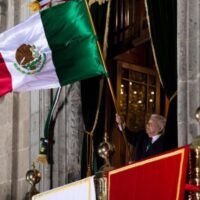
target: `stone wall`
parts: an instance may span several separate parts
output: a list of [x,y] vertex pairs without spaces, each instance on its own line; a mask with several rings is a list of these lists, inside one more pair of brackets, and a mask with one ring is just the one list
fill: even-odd
[[[54,117],[56,120],[54,131],[54,137],[55,143],[53,146],[54,153],[53,154],[54,165],[36,165],[41,171],[43,176],[41,181],[39,185],[39,190],[42,192],[61,185],[81,179],[81,155],[83,135],[83,127],[82,112],[81,103],[80,84],[81,83],[77,82],[73,84],[63,87],[55,112]],[[30,115],[30,137],[31,142],[30,155],[30,163],[36,160],[39,152],[39,141],[41,137],[44,137],[44,132],[43,132],[46,119],[49,111],[51,99],[51,93],[53,91],[48,90],[49,91],[31,92]],[[56,89],[54,90],[53,95],[54,97]]]
[[191,143],[196,136],[200,134],[199,125],[195,118],[195,114],[196,108],[200,106],[200,70],[199,62],[200,32],[200,17],[199,13],[200,13],[199,7],[200,5],[198,0],[193,0],[191,1],[185,0],[178,1],[178,15],[177,47],[178,69],[178,141],[180,146]]
[[[4,97],[0,98],[0,138],[0,170],[0,199],[5,200],[11,199],[13,200],[18,199],[22,200],[28,188],[25,178],[25,174],[29,167],[29,93],[24,93],[18,94],[9,94]],[[0,1],[0,5],[5,4],[3,12],[5,18],[1,22],[0,31],[3,31],[9,27],[11,27],[16,24],[21,20],[20,13],[24,13],[19,5],[21,2],[23,5],[23,1],[18,1],[7,0],[3,1]]]
[[1,98],[0,108],[1,112],[0,119],[0,138],[1,136],[0,145],[0,158],[1,162],[0,179],[0,199],[4,200],[11,199],[22,199],[24,194],[27,190],[27,184],[25,180],[25,174],[29,167],[29,114],[28,108],[29,104],[29,98],[27,94],[9,94],[5,98]]

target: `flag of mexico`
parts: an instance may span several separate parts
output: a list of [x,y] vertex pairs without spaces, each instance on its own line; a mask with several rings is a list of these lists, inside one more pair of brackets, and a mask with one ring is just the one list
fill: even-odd
[[44,89],[60,87],[73,82],[99,75],[106,74],[103,60],[97,44],[97,37],[91,22],[91,18],[85,0],[70,0],[66,2],[37,13],[22,23],[0,34],[0,96],[12,91],[27,91],[39,89]]

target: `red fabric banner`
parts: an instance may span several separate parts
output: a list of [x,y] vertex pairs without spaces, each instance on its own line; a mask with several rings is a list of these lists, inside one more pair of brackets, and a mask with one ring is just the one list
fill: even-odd
[[150,158],[118,169],[113,170],[108,173],[108,199],[111,200],[183,200],[184,198],[186,175],[188,156],[189,146],[184,146],[186,147],[179,148],[161,155]]
[[12,91],[12,82],[10,73],[7,68],[1,53],[0,54],[0,96],[1,96],[7,93]]

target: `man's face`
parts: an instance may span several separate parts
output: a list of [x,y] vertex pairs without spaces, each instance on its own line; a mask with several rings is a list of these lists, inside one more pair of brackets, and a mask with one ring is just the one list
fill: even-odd
[[147,133],[149,137],[154,137],[152,136],[158,135],[161,130],[161,129],[158,125],[155,119],[151,117],[150,118],[147,123],[146,126],[146,133]]

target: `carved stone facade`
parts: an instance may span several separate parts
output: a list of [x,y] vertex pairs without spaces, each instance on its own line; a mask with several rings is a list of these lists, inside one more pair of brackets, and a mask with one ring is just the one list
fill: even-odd
[[[56,121],[54,131],[54,135],[55,143],[53,146],[53,157],[54,163],[52,166],[48,165],[40,165],[39,168],[43,175],[43,179],[40,183],[40,191],[45,191],[53,187],[53,188],[73,181],[81,179],[81,156],[83,133],[83,123],[81,111],[80,83],[78,82],[71,85],[69,85],[63,88],[57,106],[55,113],[56,117]],[[30,139],[31,143],[30,152],[30,166],[31,162],[35,161],[38,155],[40,137],[44,137],[44,133],[43,133],[45,121],[47,117],[50,106],[51,97],[50,90],[47,91],[31,92],[30,105]]]
[[177,1],[178,5],[178,23],[177,42],[178,74],[178,141],[180,146],[191,143],[196,136],[200,134],[199,123],[195,119],[195,114],[196,110],[200,105],[200,66],[199,62],[200,42],[200,32],[199,25],[200,27],[199,14],[199,1],[197,0],[187,1],[189,0],[183,0],[181,1]]

